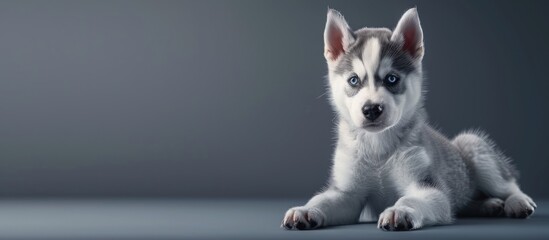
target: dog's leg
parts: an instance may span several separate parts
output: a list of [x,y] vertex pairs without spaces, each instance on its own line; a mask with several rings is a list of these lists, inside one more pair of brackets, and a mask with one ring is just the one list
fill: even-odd
[[288,210],[285,215],[285,216],[281,226],[287,229],[299,229],[297,230],[313,229],[325,226],[334,225],[352,224],[358,222],[362,204],[359,197],[353,194],[334,189],[329,189],[313,197],[305,206],[295,207]]
[[509,217],[524,218],[528,217],[534,212],[536,205],[530,197],[521,191],[516,181],[517,176],[516,172],[508,159],[496,149],[494,144],[483,133],[466,133],[458,135],[452,142],[460,149],[465,159],[473,168],[473,177],[478,189],[486,195],[499,198],[505,200],[504,207],[505,215]]
[[472,201],[464,208],[459,211],[458,215],[462,217],[500,217],[504,216],[504,200],[497,198],[485,198],[487,199],[477,200]]
[[450,201],[444,193],[437,189],[430,187],[419,187],[415,184],[412,184],[407,190],[405,195],[398,200],[394,206],[388,208],[383,212],[380,215],[378,222],[378,228],[390,231],[397,231],[417,229],[425,226],[439,224],[447,224],[453,221]]
[[338,140],[338,145],[335,151],[331,176],[330,187],[310,199],[306,205],[289,209],[286,213],[281,226],[287,229],[313,229],[321,227],[335,225],[352,224],[358,222],[367,193],[367,184],[362,182],[370,172],[364,172],[365,168],[361,164],[356,158],[353,150],[347,147],[350,143],[348,139],[342,136]]

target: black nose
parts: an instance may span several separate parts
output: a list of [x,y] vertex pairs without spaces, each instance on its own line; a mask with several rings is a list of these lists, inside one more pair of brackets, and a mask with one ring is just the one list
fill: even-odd
[[365,104],[362,109],[362,111],[364,115],[368,120],[373,121],[376,119],[382,114],[383,110],[383,106],[379,104]]

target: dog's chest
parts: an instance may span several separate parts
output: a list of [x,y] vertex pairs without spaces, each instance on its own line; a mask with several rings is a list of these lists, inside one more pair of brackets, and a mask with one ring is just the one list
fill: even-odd
[[361,214],[360,221],[376,221],[380,213],[388,207],[392,206],[398,199],[399,195],[396,187],[396,183],[392,180],[390,171],[391,167],[386,165],[378,166],[373,165],[364,170],[368,176],[366,186],[367,186],[365,198],[365,204]]
[[402,166],[394,166],[401,161],[388,161],[394,158],[395,153],[387,154],[366,154],[362,151],[356,151],[355,148],[342,149],[336,150],[336,156],[332,170],[333,172],[333,183],[337,188],[342,190],[356,193],[356,195],[364,204],[360,220],[363,221],[372,221],[376,220],[380,213],[388,207],[391,206],[398,200],[399,194],[397,186],[402,183],[395,180],[396,169],[400,169]]

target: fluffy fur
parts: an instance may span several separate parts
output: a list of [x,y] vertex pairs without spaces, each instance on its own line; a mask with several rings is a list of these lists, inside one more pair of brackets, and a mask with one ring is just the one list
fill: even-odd
[[451,223],[456,215],[479,216],[503,216],[525,218],[533,213],[536,205],[516,184],[517,175],[508,158],[499,152],[491,140],[483,133],[476,131],[465,132],[450,140],[428,125],[423,104],[423,86],[422,61],[424,53],[423,34],[417,11],[414,7],[403,14],[394,31],[384,28],[364,28],[352,31],[342,15],[333,9],[328,11],[324,36],[325,48],[324,54],[327,61],[330,100],[338,116],[337,130],[338,138],[333,160],[331,179],[327,188],[315,196],[305,205],[289,209],[284,216],[282,228],[299,230],[369,221],[377,221],[379,228],[390,231],[419,229],[425,226]]

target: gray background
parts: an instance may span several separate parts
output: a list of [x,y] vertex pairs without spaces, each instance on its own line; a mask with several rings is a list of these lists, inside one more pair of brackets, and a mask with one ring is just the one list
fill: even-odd
[[431,122],[447,135],[453,136],[463,129],[480,127],[489,132],[503,150],[514,159],[522,174],[521,183],[525,191],[535,197],[549,197],[545,184],[549,181],[547,153],[549,86],[546,74],[549,39],[547,3],[539,1],[469,1],[165,1],[0,1],[0,197],[102,197],[308,197],[324,185],[328,176],[333,146],[333,114],[325,97],[325,67],[322,36],[327,6],[340,10],[353,28],[365,26],[383,26],[393,28],[404,11],[417,4],[425,34],[426,52],[424,64],[429,82],[427,104]]

